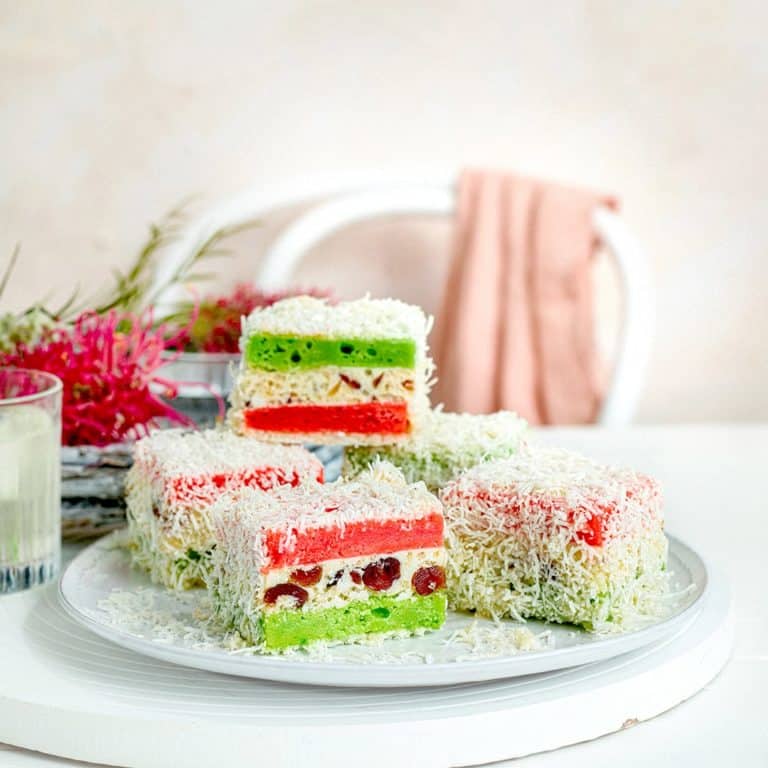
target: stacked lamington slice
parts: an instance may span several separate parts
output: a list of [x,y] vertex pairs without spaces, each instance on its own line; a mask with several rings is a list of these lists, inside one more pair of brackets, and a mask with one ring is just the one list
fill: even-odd
[[244,321],[241,344],[242,360],[231,397],[230,424],[237,432],[273,442],[370,445],[398,442],[418,430],[429,407],[428,393],[432,364],[427,353],[428,320],[419,308],[391,299],[364,299],[331,305],[325,300],[304,296],[284,300],[266,308],[256,310]]
[[572,623],[594,631],[625,630],[656,613],[667,586],[666,562],[667,542],[663,532],[662,498],[657,484],[648,477],[626,470],[600,465],[573,453],[528,445],[510,458],[482,464],[461,475],[442,490],[448,533],[449,564],[448,573],[449,600],[454,609],[475,611],[488,617],[534,618],[553,622]]
[[347,446],[344,451],[343,476],[350,478],[356,476],[376,460],[386,460],[398,467],[409,482],[424,481],[430,490],[437,492],[459,473],[482,462],[511,456],[516,452],[527,427],[526,422],[514,413],[502,411],[485,415],[446,413],[441,410],[435,410],[428,413],[419,432],[403,442],[385,446]]
[[356,641],[368,635],[397,636],[441,627],[446,611],[444,529],[441,503],[421,483],[409,485],[393,466],[381,463],[353,482],[310,487],[280,488],[270,494],[246,490],[235,503],[219,505],[210,589],[216,614],[248,642],[272,652],[319,642],[331,643]]
[[323,465],[311,454],[300,447],[267,445],[223,431],[186,432],[181,430],[158,431],[137,443],[134,452],[134,462],[126,481],[126,496],[130,543],[134,561],[149,572],[153,580],[172,588],[187,588],[204,585],[213,544],[212,535],[211,506],[221,497],[245,487],[269,490],[282,485],[295,486],[305,483],[315,485],[323,479]]

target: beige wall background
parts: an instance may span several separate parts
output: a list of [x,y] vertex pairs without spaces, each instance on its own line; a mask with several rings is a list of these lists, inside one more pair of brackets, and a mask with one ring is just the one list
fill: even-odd
[[[87,292],[108,280],[110,267],[127,264],[144,236],[146,224],[188,194],[197,194],[199,208],[247,188],[290,176],[363,168],[403,172],[484,164],[595,186],[619,194],[627,222],[646,246],[656,275],[658,335],[638,418],[643,421],[768,419],[768,48],[764,41],[768,8],[763,2],[693,0],[634,2],[590,1],[355,2],[351,0],[214,2],[127,0],[22,2],[0,0],[0,260],[21,240],[24,252],[3,304],[18,309],[48,293],[64,297],[76,282]],[[437,307],[450,233],[445,221],[384,222],[339,236],[312,255],[299,276],[303,282],[337,283],[345,296],[370,288]],[[239,238],[222,280],[252,274],[260,252],[291,214],[278,211],[257,234]]]

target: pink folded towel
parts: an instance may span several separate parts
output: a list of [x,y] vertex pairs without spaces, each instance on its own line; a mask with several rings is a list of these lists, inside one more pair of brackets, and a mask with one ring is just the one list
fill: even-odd
[[597,243],[591,219],[596,206],[616,207],[614,199],[594,193],[506,173],[470,170],[462,173],[459,181],[453,256],[441,310],[437,318],[434,349],[439,378],[432,401],[443,402],[447,410],[486,413],[501,409],[515,410],[534,424],[573,424],[594,422],[603,394],[601,370],[593,330],[593,302],[591,266]]

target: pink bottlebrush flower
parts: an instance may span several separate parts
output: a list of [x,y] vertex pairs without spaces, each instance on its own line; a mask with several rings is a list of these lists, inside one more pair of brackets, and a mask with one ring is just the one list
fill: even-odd
[[227,353],[236,354],[239,350],[239,343],[242,316],[246,316],[256,308],[269,306],[282,299],[298,295],[310,295],[322,298],[330,298],[330,292],[315,289],[305,290],[296,289],[269,293],[261,291],[249,283],[242,283],[235,286],[233,291],[226,295],[206,297],[193,306],[197,316],[185,323],[185,329],[180,332],[175,343],[178,348],[188,352]]
[[71,326],[60,326],[45,331],[40,339],[32,345],[18,345],[12,352],[0,354],[0,364],[42,370],[57,375],[63,381],[62,443],[66,445],[104,445],[142,436],[161,421],[187,426],[193,425],[190,419],[163,402],[150,388],[152,383],[162,385],[170,397],[174,394],[174,385],[156,376],[157,369],[169,361],[161,354],[179,338],[168,338],[168,329],[164,327],[154,328],[151,312],[136,315],[111,311],[102,315],[91,312],[80,314]]

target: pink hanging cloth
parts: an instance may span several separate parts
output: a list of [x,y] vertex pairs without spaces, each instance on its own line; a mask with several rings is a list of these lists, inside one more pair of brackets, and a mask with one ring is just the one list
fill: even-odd
[[467,170],[459,177],[453,258],[441,309],[436,322],[434,348],[438,377],[432,400],[443,403],[447,410],[486,413],[501,409],[515,410],[533,424],[577,424],[594,422],[603,394],[601,367],[594,336],[591,264],[598,244],[591,219],[596,206],[616,207],[616,201],[607,196],[507,173]]

